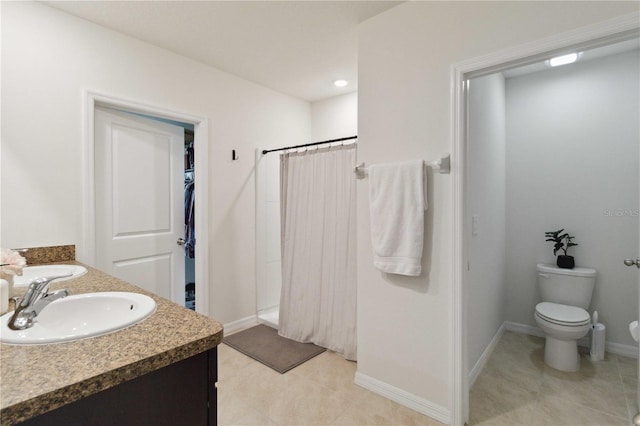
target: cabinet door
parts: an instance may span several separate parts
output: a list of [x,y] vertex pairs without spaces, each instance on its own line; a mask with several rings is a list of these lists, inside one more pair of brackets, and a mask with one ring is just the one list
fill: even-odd
[[60,425],[125,426],[192,425],[215,426],[217,422],[216,392],[215,383],[217,379],[217,348],[199,354],[81,399],[24,422],[23,425]]

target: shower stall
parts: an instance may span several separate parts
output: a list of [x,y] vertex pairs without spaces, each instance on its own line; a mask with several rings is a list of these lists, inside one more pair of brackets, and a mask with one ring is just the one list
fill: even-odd
[[[357,358],[356,324],[355,233],[356,218],[354,166],[356,162],[356,143],[341,143],[346,140],[356,140],[357,136],[262,151],[256,155],[256,232],[257,240],[256,270],[256,314],[259,322],[277,329],[280,336],[303,343],[314,343],[352,360]],[[281,155],[264,156],[272,151],[287,151]],[[292,148],[316,146],[302,151]]]
[[263,155],[261,150],[256,150],[256,268],[256,313],[259,322],[277,329],[282,278],[281,269],[281,236],[280,213],[280,161],[278,155]]

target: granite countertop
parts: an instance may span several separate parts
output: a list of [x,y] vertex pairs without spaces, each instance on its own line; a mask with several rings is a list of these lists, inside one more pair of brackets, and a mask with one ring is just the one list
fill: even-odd
[[88,273],[78,278],[51,284],[50,291],[66,288],[73,294],[107,291],[127,291],[145,294],[152,297],[157,303],[157,311],[141,323],[107,335],[72,342],[41,345],[16,345],[0,344],[0,424],[7,426],[31,418],[80,399],[213,348],[222,342],[223,326],[218,322],[116,278],[77,262],[61,262],[68,264],[77,264],[87,267]]

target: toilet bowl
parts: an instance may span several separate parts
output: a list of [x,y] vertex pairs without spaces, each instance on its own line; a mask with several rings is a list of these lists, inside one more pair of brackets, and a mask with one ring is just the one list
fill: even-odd
[[591,268],[562,269],[554,265],[537,264],[538,284],[542,301],[536,305],[534,318],[537,324],[543,331],[546,337],[544,357],[545,363],[553,368],[563,371],[577,371],[580,367],[580,360],[577,348],[577,340],[585,336],[591,328],[591,319],[589,313],[585,310],[589,307],[595,283],[596,270]]
[[577,371],[580,367],[580,361],[577,346],[577,340],[585,336],[591,327],[591,321],[589,313],[581,308],[548,302],[543,302],[536,305],[535,318],[536,322],[546,335],[544,358],[546,363],[557,370],[566,371]]

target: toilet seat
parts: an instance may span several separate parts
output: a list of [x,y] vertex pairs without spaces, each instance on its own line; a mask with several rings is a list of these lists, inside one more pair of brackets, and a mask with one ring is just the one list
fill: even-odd
[[582,308],[554,303],[548,302],[543,302],[536,305],[536,316],[543,320],[553,324],[568,327],[582,327],[591,323],[591,319],[589,313]]

